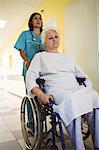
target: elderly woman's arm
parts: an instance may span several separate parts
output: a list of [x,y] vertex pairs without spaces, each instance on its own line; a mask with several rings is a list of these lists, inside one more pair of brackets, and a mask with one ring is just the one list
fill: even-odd
[[50,95],[46,93],[43,93],[41,89],[35,86],[31,91],[31,92],[37,96],[44,104],[49,103],[50,103],[50,100],[53,100],[53,96]]
[[46,93],[45,93],[41,90],[36,82],[36,79],[40,77],[39,76],[41,68],[40,55],[38,54],[36,54],[32,61],[26,74],[26,84],[28,92],[28,96],[29,94],[31,97],[31,93],[33,97],[33,94],[36,96],[45,104],[50,102],[50,100],[53,100],[53,97],[50,95]]

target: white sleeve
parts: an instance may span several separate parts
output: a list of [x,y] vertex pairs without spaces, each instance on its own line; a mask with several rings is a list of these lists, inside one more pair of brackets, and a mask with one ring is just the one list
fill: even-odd
[[39,76],[40,70],[40,57],[39,53],[35,55],[31,62],[26,74],[26,84],[27,90],[29,95],[31,95],[31,90],[36,86],[38,86],[36,82],[36,80]]
[[90,79],[88,77],[80,67],[77,63],[75,66],[75,76],[78,77],[85,77],[86,78],[85,83],[86,86],[88,87],[92,87],[92,83]]

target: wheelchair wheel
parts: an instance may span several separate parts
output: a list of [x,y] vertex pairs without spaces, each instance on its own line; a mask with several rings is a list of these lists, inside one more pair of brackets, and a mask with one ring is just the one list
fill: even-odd
[[[24,141],[25,141],[27,149],[30,150],[38,150],[41,144],[42,137],[43,131],[43,127],[41,117],[40,104],[39,106],[37,98],[30,98],[26,96],[26,97],[23,98],[21,106],[21,127]],[[29,120],[28,111],[27,108],[27,106],[28,104],[31,110],[31,120]],[[31,125],[32,125],[30,129],[28,126],[28,124],[29,122],[27,121],[30,121]]]
[[85,140],[90,136],[90,132],[87,120],[86,119],[84,115],[82,118],[81,127],[83,138],[83,140]]

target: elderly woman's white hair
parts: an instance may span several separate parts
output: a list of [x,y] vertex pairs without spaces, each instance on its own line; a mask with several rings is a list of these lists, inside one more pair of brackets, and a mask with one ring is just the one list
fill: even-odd
[[[46,37],[49,31],[53,31],[57,33],[59,35],[59,31],[54,27],[49,27],[51,28],[45,28],[47,29],[43,30],[42,35],[42,43],[45,44]],[[61,36],[59,36],[59,37],[60,37]]]

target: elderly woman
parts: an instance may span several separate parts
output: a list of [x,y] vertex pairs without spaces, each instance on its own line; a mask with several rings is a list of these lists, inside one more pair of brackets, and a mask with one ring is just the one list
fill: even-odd
[[[99,104],[99,97],[98,93],[91,88],[91,82],[88,78],[88,77],[83,71],[76,63],[72,61],[70,57],[66,56],[62,53],[58,53],[58,49],[60,41],[60,39],[59,35],[57,31],[53,29],[48,29],[50,30],[45,31],[43,35],[44,39],[43,40],[46,50],[46,51],[36,54],[30,65],[30,66],[27,72],[26,78],[27,84],[28,94],[32,96],[35,95],[44,103],[49,103],[49,99],[54,100],[56,100],[55,101],[57,105],[55,109],[60,115],[64,122],[72,143],[75,150],[84,150],[85,148],[83,141],[81,130],[81,115],[86,114],[88,119],[90,129],[93,139],[94,146],[95,148],[99,148],[99,129],[96,127],[99,126],[99,110],[98,112]],[[36,83],[36,79],[39,77],[45,79],[45,84],[47,92],[48,93],[43,93]],[[79,85],[76,79],[76,77],[85,77],[86,79],[85,83],[87,87],[81,86]]]

